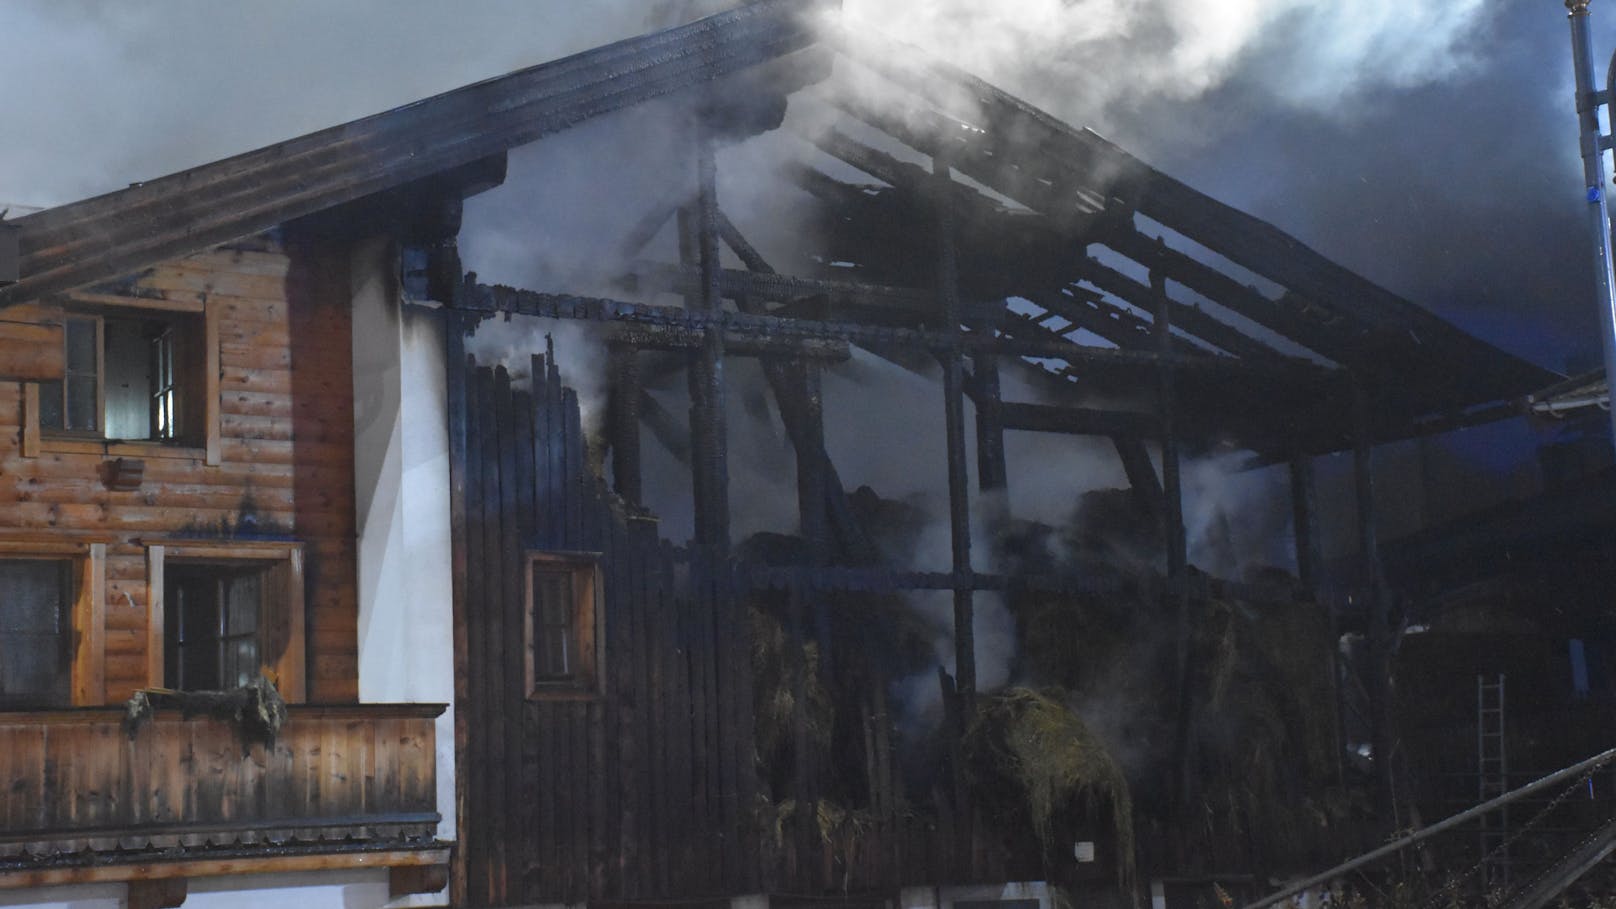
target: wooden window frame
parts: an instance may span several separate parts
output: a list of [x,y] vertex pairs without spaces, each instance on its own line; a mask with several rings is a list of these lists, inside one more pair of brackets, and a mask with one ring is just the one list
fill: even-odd
[[[42,430],[40,419],[40,382],[24,382],[23,457],[37,457],[42,453],[88,454],[110,456],[199,459],[211,467],[221,463],[222,446],[220,427],[220,307],[208,301],[175,301],[79,293],[59,298],[59,302],[71,309],[62,313],[61,320],[85,312],[99,316],[110,314],[123,318],[138,318],[143,312],[152,319],[188,315],[201,316],[202,386],[198,393],[201,404],[200,427],[193,436],[200,445],[182,445],[160,439],[119,441],[93,437],[86,433]],[[104,394],[98,381],[98,431],[104,432],[105,411]],[[103,328],[98,325],[97,358],[104,356]],[[104,380],[104,365],[97,368]]]
[[33,538],[0,539],[0,558],[33,559],[64,559],[71,562],[75,580],[75,588],[70,620],[71,645],[70,698],[72,706],[99,706],[105,703],[105,665],[106,543]]
[[[577,552],[528,551],[523,561],[523,648],[526,697],[531,700],[593,698],[601,693],[604,674],[604,637],[602,630],[605,610],[599,553]],[[578,633],[578,671],[563,679],[540,678],[537,674],[535,651],[537,624],[535,607],[534,570],[540,566],[553,570],[566,570],[572,574],[573,607]]]
[[261,645],[261,658],[284,641],[279,658],[263,667],[263,672],[274,682],[282,698],[289,703],[305,703],[307,686],[304,567],[303,544],[298,542],[186,541],[163,540],[146,542],[149,615],[147,634],[147,684],[152,687],[164,687],[166,654],[165,565],[171,560],[241,563],[262,562],[268,567],[284,567],[285,602],[272,604],[267,593],[260,611],[260,634],[278,634],[284,637]]

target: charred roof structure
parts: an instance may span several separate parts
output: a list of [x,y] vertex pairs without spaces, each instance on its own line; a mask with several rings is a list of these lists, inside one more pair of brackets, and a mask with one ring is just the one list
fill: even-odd
[[[1051,823],[1086,824],[1073,799],[1131,818],[1120,772],[1044,697],[1023,692],[979,711],[973,612],[980,591],[1012,596],[1060,630],[1054,607],[1104,596],[1146,608],[1109,626],[1119,638],[1170,628],[1165,649],[1148,657],[1173,742],[1155,801],[1185,804],[1202,733],[1189,714],[1231,685],[1268,690],[1278,711],[1306,718],[1318,668],[1283,660],[1257,615],[1329,652],[1328,617],[1294,608],[1294,594],[1195,574],[1186,553],[1179,459],[1187,452],[1233,448],[1291,467],[1301,585],[1318,581],[1309,458],[1354,450],[1375,755],[1389,754],[1382,689],[1389,631],[1372,515],[1374,445],[1511,415],[1520,396],[1559,378],[1476,339],[1262,221],[1194,190],[1115,146],[922,53],[821,22],[798,2],[762,0],[677,28],[616,43],[182,173],[6,222],[18,245],[16,280],[0,287],[0,307],[93,292],[140,294],[140,271],[163,261],[283,227],[290,246],[389,233],[405,250],[407,293],[440,303],[445,335],[454,591],[459,832],[454,893],[465,905],[708,898],[754,892],[844,895],[928,882],[975,883],[1024,874],[1053,878]],[[486,285],[463,271],[456,246],[464,199],[505,180],[506,152],[604,115],[653,102],[682,111],[668,153],[688,158],[687,179],[646,203],[643,223],[621,242],[620,293]],[[972,498],[966,445],[973,434],[978,491],[991,494],[1013,485],[1003,435],[1014,430],[1110,438],[1162,559],[1156,578],[1140,583],[1025,564],[992,573],[973,568]],[[951,562],[915,570],[884,560],[868,526],[872,507],[844,486],[825,443],[822,371],[857,347],[913,369],[941,368]],[[892,766],[885,652],[857,650],[897,640],[855,630],[902,592],[943,591],[953,598],[954,674],[945,677],[948,776],[927,795],[904,796]],[[799,136],[812,153],[780,174],[818,201],[818,247],[788,262],[767,260],[718,198],[716,148],[782,127],[790,97],[811,90],[842,120]],[[755,356],[795,453],[800,532],[789,553],[774,557],[732,539],[724,363]],[[992,846],[962,750],[979,712],[1006,730],[1052,728],[1083,741],[1051,763],[1108,780],[1039,810],[1037,847]],[[553,350],[535,353],[527,389],[502,368],[467,363],[466,336],[496,314],[610,323],[610,483],[596,475],[575,392],[562,386]],[[640,430],[668,417],[645,412],[641,354],[675,350],[689,378],[688,458],[696,534],[686,547],[661,541],[644,507]],[[1290,744],[1312,775],[1340,773],[1340,741],[1314,716]],[[1106,873],[1131,888],[1133,821],[1116,821],[1098,839],[1118,856]],[[1158,874],[1195,864],[1193,848],[1173,842],[1144,852]],[[679,225],[678,261],[637,259],[671,220]],[[1003,399],[1009,369],[1041,389],[1040,402]],[[1223,777],[1239,777],[1237,762],[1218,752]],[[1241,660],[1260,661],[1270,675],[1241,674]],[[1384,811],[1390,771],[1378,766]]]

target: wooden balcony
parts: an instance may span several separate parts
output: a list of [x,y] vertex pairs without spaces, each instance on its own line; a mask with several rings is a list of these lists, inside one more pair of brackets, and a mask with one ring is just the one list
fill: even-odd
[[437,824],[434,721],[443,705],[293,706],[273,746],[247,742],[233,722],[204,716],[185,717],[178,710],[159,710],[129,735],[120,708],[93,708],[0,714],[0,874],[24,872],[47,857],[54,866],[78,856],[99,865],[123,860],[146,861],[151,856],[287,853],[300,849],[326,853],[443,848],[433,840]]

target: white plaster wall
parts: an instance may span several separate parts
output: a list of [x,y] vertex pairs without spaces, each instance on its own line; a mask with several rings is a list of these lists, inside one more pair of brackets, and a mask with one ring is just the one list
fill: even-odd
[[[399,909],[419,905],[443,905],[443,901],[420,902],[424,897],[406,897],[390,902],[387,871],[367,869],[363,870],[250,875],[190,879],[184,909],[358,909]],[[0,891],[0,907],[30,907],[34,909],[124,909],[125,884],[96,884],[50,887],[21,891]]]
[[440,323],[430,311],[402,310],[392,246],[384,239],[360,244],[352,260],[356,494],[359,587],[358,652],[360,700],[367,702],[437,702],[451,705],[436,725],[439,837],[447,840],[455,837],[453,689],[454,682],[447,416]]

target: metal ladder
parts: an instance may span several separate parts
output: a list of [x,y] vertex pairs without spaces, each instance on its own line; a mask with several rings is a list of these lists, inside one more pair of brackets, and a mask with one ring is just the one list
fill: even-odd
[[[1501,672],[1491,679],[1484,675],[1477,675],[1477,737],[1478,803],[1484,803],[1509,791],[1508,770],[1505,733],[1505,675]],[[1510,883],[1510,859],[1507,844],[1509,823],[1508,806],[1480,818],[1479,844],[1484,884],[1493,887],[1508,887]]]

